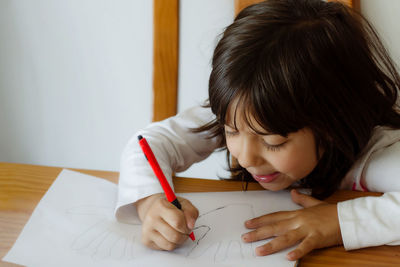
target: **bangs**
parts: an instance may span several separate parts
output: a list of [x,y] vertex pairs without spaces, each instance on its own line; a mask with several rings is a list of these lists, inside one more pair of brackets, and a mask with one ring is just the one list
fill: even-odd
[[276,134],[287,137],[290,133],[295,132],[305,127],[296,116],[296,112],[289,108],[290,105],[283,105],[280,101],[279,105],[275,99],[280,97],[268,94],[265,97],[265,93],[269,90],[253,90],[241,90],[237,95],[233,95],[230,102],[223,105],[227,108],[221,108],[224,106],[219,106],[218,120],[221,127],[227,125],[237,130],[238,130],[237,122],[238,118],[256,134],[263,135]]

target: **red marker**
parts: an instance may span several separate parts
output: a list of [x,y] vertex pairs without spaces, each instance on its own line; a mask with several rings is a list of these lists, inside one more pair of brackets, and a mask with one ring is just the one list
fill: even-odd
[[[163,189],[166,196],[167,200],[179,209],[181,209],[181,205],[178,200],[170,186],[157,161],[150,147],[145,138],[140,135],[138,136],[139,144],[141,147],[146,158],[154,172],[160,183]],[[193,241],[196,239],[192,231],[189,235],[189,236]]]

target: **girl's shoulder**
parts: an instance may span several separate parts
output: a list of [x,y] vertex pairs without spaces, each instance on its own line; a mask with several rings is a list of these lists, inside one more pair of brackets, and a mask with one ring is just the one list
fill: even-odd
[[361,179],[365,184],[367,188],[371,191],[381,192],[400,191],[400,138],[395,138],[400,136],[400,130],[388,131],[388,135],[384,136],[390,142],[373,152],[370,156],[368,162],[365,167]]
[[386,127],[380,126],[375,128],[368,144],[360,157],[347,174],[341,185],[341,189],[349,189],[363,191],[374,191],[379,192],[396,191],[400,191],[400,129],[393,129]]

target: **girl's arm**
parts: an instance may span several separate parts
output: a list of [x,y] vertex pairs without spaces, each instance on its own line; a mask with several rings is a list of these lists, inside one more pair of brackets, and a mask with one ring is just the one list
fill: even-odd
[[400,245],[400,231],[399,227],[400,223],[400,142],[377,151],[372,154],[367,165],[364,169],[362,183],[371,191],[382,192],[386,192],[383,196],[377,197],[364,197],[338,203],[338,214],[343,242],[345,249],[349,250],[372,246],[385,245]]
[[124,150],[121,159],[120,174],[118,188],[118,200],[116,208],[116,216],[118,220],[133,223],[138,222],[138,216],[135,207],[133,203],[148,196],[163,192],[159,183],[143,154],[138,142],[137,136],[141,135],[146,138],[171,186],[173,186],[172,181],[172,173],[177,172],[184,171],[194,163],[202,160],[209,156],[217,147],[219,140],[218,138],[207,139],[208,132],[198,133],[192,133],[189,128],[196,128],[214,119],[214,116],[209,108],[194,107],[164,121],[153,123],[135,134],[130,140]]

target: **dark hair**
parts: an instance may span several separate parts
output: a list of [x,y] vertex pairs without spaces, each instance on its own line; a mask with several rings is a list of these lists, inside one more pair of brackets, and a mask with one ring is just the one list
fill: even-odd
[[[345,175],[360,155],[370,138],[374,127],[382,125],[400,129],[400,114],[396,103],[400,82],[400,78],[388,54],[371,25],[357,12],[338,2],[328,2],[317,0],[269,0],[247,7],[239,13],[232,24],[226,28],[221,39],[215,49],[212,62],[212,70],[209,81],[209,97],[207,105],[216,116],[215,120],[194,131],[210,131],[210,137],[223,136],[221,146],[226,148],[224,126],[229,104],[235,99],[244,103],[246,119],[250,113],[257,123],[269,132],[285,136],[306,127],[310,128],[315,136],[317,147],[322,147],[324,152],[314,170],[306,177],[301,180],[302,185],[312,188],[313,196],[320,198],[328,196],[337,189]],[[233,167],[229,162],[233,178],[252,179],[249,173],[240,166]],[[248,125],[254,129],[247,118]]]

